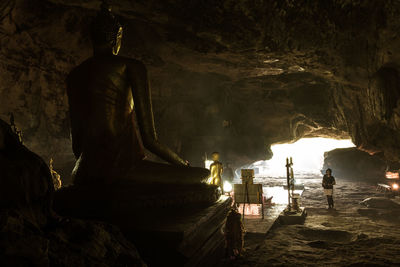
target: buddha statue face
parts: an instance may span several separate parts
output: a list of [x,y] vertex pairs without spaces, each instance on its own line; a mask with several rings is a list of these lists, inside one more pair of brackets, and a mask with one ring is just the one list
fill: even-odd
[[219,153],[217,152],[213,152],[211,156],[213,161],[218,161],[219,159]]

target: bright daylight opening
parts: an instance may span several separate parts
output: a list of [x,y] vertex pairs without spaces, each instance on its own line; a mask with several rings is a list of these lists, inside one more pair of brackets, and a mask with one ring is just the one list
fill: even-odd
[[285,166],[287,157],[292,157],[293,161],[294,177],[301,178],[317,176],[321,175],[321,171],[324,161],[324,152],[326,152],[338,148],[354,147],[355,146],[350,139],[342,140],[323,138],[303,138],[292,144],[278,144],[270,146],[274,155],[271,160],[258,161],[247,167],[253,169],[254,169],[257,177],[272,177],[276,178],[281,177],[286,177],[286,170]]
[[295,192],[301,194],[303,190],[301,187],[308,179],[322,179],[322,175],[321,171],[324,161],[324,153],[334,149],[341,148],[356,147],[350,139],[341,140],[326,138],[303,138],[294,143],[288,144],[278,144],[270,146],[274,155],[271,160],[258,161],[252,164],[239,168],[236,172],[237,177],[235,181],[240,182],[240,169],[245,168],[254,169],[255,173],[254,183],[259,183],[263,184],[264,197],[273,197],[272,201],[277,204],[287,204],[287,190],[283,189],[286,184],[286,158],[292,157],[295,182],[299,187]]

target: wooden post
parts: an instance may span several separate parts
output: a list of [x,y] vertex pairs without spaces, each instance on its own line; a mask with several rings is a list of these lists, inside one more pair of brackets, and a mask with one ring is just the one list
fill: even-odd
[[244,221],[245,211],[245,206],[247,202],[249,206],[250,204],[250,202],[248,188],[248,183],[246,180],[245,185],[244,199],[243,204],[243,211],[242,218]]
[[288,208],[289,212],[291,210],[291,206],[290,191],[291,187],[290,189],[290,167],[289,158],[286,158],[286,162],[287,176],[287,182],[288,198]]

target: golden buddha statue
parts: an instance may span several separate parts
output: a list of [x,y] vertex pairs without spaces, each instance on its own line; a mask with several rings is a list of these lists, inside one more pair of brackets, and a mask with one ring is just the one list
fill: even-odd
[[[93,23],[91,33],[94,55],[72,70],[67,79],[67,92],[69,103],[73,152],[77,160],[73,173],[74,184],[90,184],[99,183],[108,184],[123,180],[133,181],[139,183],[168,183],[191,184],[206,182],[210,172],[203,168],[189,167],[188,163],[167,147],[159,142],[155,129],[150,89],[145,65],[140,61],[118,55],[120,49],[123,32],[123,28],[111,11],[111,7],[103,3],[102,8]],[[156,155],[170,164],[157,163],[145,160],[144,147]]]
[[216,185],[222,188],[222,180],[223,166],[221,162],[219,162],[219,153],[217,152],[213,152],[211,156],[213,161],[213,162],[210,166],[210,173],[211,171],[210,180],[210,184]]

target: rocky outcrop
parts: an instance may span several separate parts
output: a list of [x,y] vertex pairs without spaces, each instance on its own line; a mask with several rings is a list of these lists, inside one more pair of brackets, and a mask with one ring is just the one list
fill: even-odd
[[[385,158],[399,162],[400,140],[398,74],[400,39],[398,35],[400,3],[393,1],[354,1],[348,0],[330,1],[233,1],[229,0],[211,1],[129,1],[112,1],[125,27],[122,55],[140,59],[147,65],[153,92],[156,125],[161,140],[195,165],[201,165],[204,152],[220,151],[222,161],[243,164],[270,157],[270,144],[293,141],[302,137],[319,136],[342,138],[352,138],[357,147],[371,153],[382,152]],[[64,183],[68,183],[68,173],[73,161],[70,139],[64,80],[68,72],[91,54],[91,45],[87,34],[91,18],[100,4],[98,0],[78,1],[54,0],[29,1],[25,0],[7,0],[0,3],[0,82],[0,117],[5,118],[10,111],[14,112],[17,124],[23,129],[26,145],[47,160],[53,156],[55,170],[60,173]]]
[[43,160],[20,143],[18,137],[4,121],[0,120],[0,266],[144,266],[134,245],[127,241],[117,228],[104,223],[62,218],[57,216],[51,208],[54,189],[50,172]]
[[386,163],[380,157],[376,156],[372,156],[365,152],[361,151],[356,148],[345,148],[341,149],[336,149],[325,153],[324,158],[324,163],[322,172],[325,173],[325,170],[329,168],[333,171],[333,176],[342,179],[362,180],[366,180],[375,181],[384,180],[385,176],[385,171],[387,167]]
[[108,266],[145,266],[132,243],[128,242],[117,228],[109,224],[72,219],[45,229],[41,229],[31,224],[28,220],[16,210],[0,213],[0,266],[7,266]]
[[20,143],[18,136],[14,133],[9,125],[0,119],[0,209],[17,209],[32,224],[38,227],[42,227],[48,223],[48,218],[51,214],[51,203],[54,190],[52,179],[48,168],[41,158],[34,153],[30,151]]

